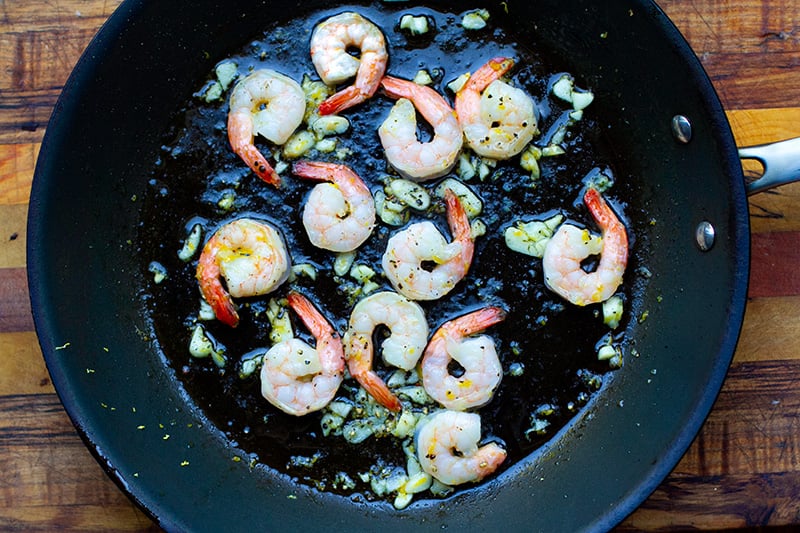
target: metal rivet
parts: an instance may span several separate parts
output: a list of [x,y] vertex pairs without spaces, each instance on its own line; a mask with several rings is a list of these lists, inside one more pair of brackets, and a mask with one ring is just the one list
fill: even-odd
[[688,118],[682,115],[677,115],[672,118],[671,125],[673,136],[680,142],[686,144],[690,142],[692,137],[692,125]]
[[711,222],[703,221],[697,227],[695,236],[698,247],[701,251],[706,252],[712,248],[715,242],[715,230]]

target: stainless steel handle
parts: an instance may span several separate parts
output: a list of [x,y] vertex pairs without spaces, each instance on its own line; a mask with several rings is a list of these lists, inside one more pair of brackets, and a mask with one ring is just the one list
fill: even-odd
[[800,137],[769,144],[743,148],[739,149],[739,158],[744,159],[754,159],[760,162],[764,168],[763,174],[756,180],[746,184],[746,194],[751,195],[775,187],[796,181],[800,181]]

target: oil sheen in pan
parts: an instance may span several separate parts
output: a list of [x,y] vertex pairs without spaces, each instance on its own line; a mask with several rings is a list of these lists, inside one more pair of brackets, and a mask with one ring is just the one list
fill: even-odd
[[[261,397],[257,373],[245,379],[238,377],[237,358],[253,349],[270,346],[265,309],[270,296],[285,297],[289,284],[269,296],[243,301],[242,322],[235,330],[215,322],[205,324],[213,336],[227,348],[228,364],[222,370],[207,359],[193,359],[187,350],[201,300],[195,279],[196,258],[183,263],[176,255],[193,224],[202,223],[206,237],[223,222],[245,215],[270,220],[284,232],[294,263],[310,263],[329,271],[333,255],[310,246],[300,222],[302,207],[311,185],[284,172],[280,190],[263,184],[230,149],[226,133],[227,92],[220,101],[210,103],[190,95],[163,139],[163,151],[154,165],[140,228],[141,271],[156,260],[168,270],[168,280],[142,289],[156,344],[195,404],[231,441],[233,455],[245,453],[255,461],[314,486],[370,499],[375,497],[357,475],[376,465],[405,465],[405,459],[398,440],[370,438],[358,445],[358,453],[340,437],[323,437],[318,412],[298,418],[283,414]],[[625,212],[632,249],[622,293],[626,303],[626,317],[616,332],[626,331],[642,278],[643,236],[646,214],[632,212],[631,199],[637,198],[636,180],[622,174],[590,105],[584,119],[572,126],[565,142],[566,154],[541,160],[541,177],[534,188],[528,173],[519,168],[519,156],[497,166],[490,178],[468,182],[483,200],[486,234],[477,239],[475,258],[467,278],[442,300],[422,303],[432,331],[443,322],[482,305],[497,304],[509,310],[506,321],[491,328],[506,373],[493,401],[480,410],[484,435],[501,440],[509,454],[500,472],[541,447],[588,406],[613,375],[607,362],[597,360],[595,343],[610,331],[598,315],[599,306],[579,308],[566,303],[543,286],[540,260],[509,251],[502,236],[507,226],[536,214],[557,211],[588,224],[590,218],[580,203],[582,180],[593,168],[610,168],[616,173],[616,185],[607,193],[615,206]],[[226,59],[236,62],[240,75],[252,68],[272,68],[300,81],[305,73],[317,80],[306,44],[315,23],[345,9],[358,11],[384,29],[390,51],[388,74],[410,80],[422,68],[433,74],[435,88],[452,101],[445,84],[467,71],[472,71],[492,57],[503,55],[517,59],[511,74],[514,84],[527,90],[540,109],[540,130],[545,133],[565,110],[546,93],[553,75],[566,69],[528,43],[524,46],[490,19],[486,29],[467,32],[460,23],[465,12],[449,12],[391,3],[318,11],[268,29]],[[380,180],[388,171],[376,131],[394,101],[379,93],[369,101],[343,113],[350,121],[350,130],[338,138],[339,146],[353,153],[343,161],[365,179],[373,193],[382,187]],[[312,299],[343,333],[352,305],[329,272],[312,281],[300,278],[294,286]],[[358,251],[358,261],[380,272],[380,256],[393,229],[379,223],[371,239]],[[431,32],[411,37],[397,26],[404,13],[428,16]],[[531,417],[542,406],[550,406],[547,428],[531,432]],[[342,471],[358,482],[355,489],[343,490],[331,481]],[[217,202],[228,193],[235,193],[234,209],[224,211]],[[312,465],[299,466],[293,457],[317,457]],[[628,353],[628,340],[621,338],[623,353]],[[518,375],[509,371],[512,367],[525,369]],[[258,146],[266,153],[270,148],[256,140]]]

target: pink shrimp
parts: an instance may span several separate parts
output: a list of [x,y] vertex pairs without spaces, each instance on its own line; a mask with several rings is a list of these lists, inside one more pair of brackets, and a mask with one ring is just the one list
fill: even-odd
[[521,152],[538,132],[534,104],[531,98],[521,89],[515,88],[499,79],[514,66],[513,59],[498,57],[491,60],[477,70],[457,93],[455,101],[455,110],[469,146],[479,155],[496,159],[507,159]]
[[[460,200],[452,190],[447,189],[445,193],[448,221],[454,240],[449,244],[432,222],[426,221],[415,223],[390,237],[382,261],[383,272],[394,288],[406,297],[416,300],[435,300],[450,292],[460,280],[465,277],[471,264],[474,253],[474,240],[468,216]],[[424,263],[432,262],[436,265],[431,270]]]
[[[319,108],[320,115],[334,114],[358,104],[371,97],[377,90],[385,72],[388,59],[384,35],[377,26],[357,13],[345,12],[327,19],[316,26],[313,32],[310,45],[312,61],[323,82],[329,85],[340,83],[356,75],[354,84],[334,94],[321,103]],[[357,58],[347,52],[352,47],[358,47],[361,56]]]
[[300,416],[323,408],[333,399],[343,379],[345,362],[342,342],[338,334],[327,320],[308,299],[296,292],[291,292],[287,297],[290,308],[296,312],[316,340],[316,347],[313,348],[297,338],[293,338],[279,342],[271,348],[264,357],[261,372],[261,392],[265,399],[283,411],[291,415]]
[[384,339],[381,346],[384,363],[406,370],[413,369],[422,354],[427,342],[428,328],[424,312],[419,305],[391,291],[381,291],[373,294],[359,301],[352,311],[347,332],[344,339],[345,352],[350,373],[370,395],[386,408],[396,412],[402,409],[400,401],[373,369],[374,350],[373,339],[374,330],[380,325],[386,326],[390,332],[390,336]]
[[[388,96],[399,99],[379,128],[379,136],[388,161],[402,176],[415,180],[427,180],[442,176],[449,172],[454,166],[463,144],[463,134],[454,111],[443,97],[431,88],[409,81],[387,76],[380,82]],[[433,138],[427,142],[420,142],[417,137],[417,110],[433,129]]]
[[[502,366],[498,357],[493,340],[486,335],[470,338],[468,337],[481,332],[505,319],[506,313],[502,308],[489,306],[456,318],[444,324],[434,333],[425,350],[421,365],[423,385],[427,393],[446,408],[461,411],[482,406],[489,402],[502,378]],[[453,360],[458,361],[464,372],[457,377],[451,374],[449,368]]]
[[238,82],[231,93],[228,120],[228,138],[234,152],[264,181],[277,187],[280,183],[280,177],[253,143],[256,133],[278,145],[284,144],[303,120],[305,109],[305,96],[300,85],[289,77],[269,69],[260,69],[253,72]]
[[[570,224],[563,224],[546,245],[543,257],[543,268],[545,283],[552,290],[572,303],[581,306],[604,301],[611,297],[622,282],[622,277],[627,264],[628,244],[626,229],[608,204],[596,189],[588,188],[584,196],[584,202],[601,230],[602,238],[593,237],[587,229],[582,229]],[[580,264],[588,257],[600,253],[600,260],[595,272],[585,272]]]
[[[239,319],[232,297],[246,297],[266,294],[274,290],[287,279],[291,260],[284,241],[279,232],[268,223],[251,219],[243,218],[228,223],[218,229],[205,245],[199,258],[196,274],[203,297],[212,308],[217,318],[222,322],[232,327],[237,327]],[[225,277],[227,291],[221,282],[220,277]]]
[[339,252],[355,251],[370,235],[375,225],[376,213],[374,201],[369,189],[362,179],[347,166],[332,163],[300,161],[293,166],[293,173],[307,179],[326,182],[315,186],[306,202],[303,212],[303,223],[312,244],[323,249]]
[[478,447],[481,436],[481,418],[477,413],[469,413],[446,410],[442,410],[429,415],[418,424],[415,435],[415,442],[418,460],[423,470],[446,485],[455,485],[479,481],[494,472],[506,459],[507,453],[501,446],[493,441]]

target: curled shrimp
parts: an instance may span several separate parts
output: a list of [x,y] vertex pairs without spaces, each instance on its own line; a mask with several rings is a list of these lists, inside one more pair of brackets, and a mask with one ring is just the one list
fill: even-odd
[[[334,114],[353,106],[371,97],[376,91],[385,72],[388,59],[384,35],[377,26],[359,14],[352,12],[345,12],[327,19],[317,25],[313,31],[310,43],[311,58],[317,72],[326,85],[335,85],[355,76],[354,84],[332,95],[320,104],[318,112],[322,115]],[[361,54],[356,58],[348,52],[353,48],[357,48]]]
[[301,340],[296,338],[287,339],[276,344],[265,354],[261,371],[261,393],[268,401],[283,411],[291,415],[300,416],[323,408],[333,399],[343,379],[345,362],[341,339],[331,325],[309,300],[297,292],[292,292],[287,297],[289,306],[301,319],[316,340],[316,347],[312,347]]
[[228,138],[233,150],[262,180],[275,186],[280,186],[280,177],[254,145],[254,138],[257,133],[276,145],[283,145],[301,123],[305,112],[305,96],[300,85],[289,77],[269,69],[254,70],[235,85],[230,97],[228,121]]
[[[246,297],[266,294],[274,290],[287,279],[291,260],[282,236],[275,228],[266,222],[245,218],[241,218],[228,223],[219,228],[206,243],[200,255],[196,273],[202,295],[212,308],[217,318],[224,323],[235,328],[240,320],[231,297]],[[225,277],[227,289],[222,284],[220,277]]]
[[[584,196],[584,202],[601,230],[601,239],[591,235],[587,229],[582,229],[570,224],[562,224],[547,244],[543,256],[543,268],[545,284],[552,290],[572,303],[581,306],[604,301],[611,297],[622,282],[622,277],[627,263],[628,241],[625,228],[608,204],[596,189],[588,188]],[[590,256],[600,254],[600,261],[594,272],[585,272],[581,266],[581,262]]]
[[414,223],[390,237],[382,261],[383,272],[394,288],[403,295],[414,300],[434,300],[440,298],[451,291],[459,281],[465,277],[471,264],[474,252],[474,241],[468,216],[460,200],[452,190],[446,188],[445,195],[448,223],[454,240],[449,243],[432,222],[426,221]]
[[[379,128],[379,136],[388,161],[398,172],[409,179],[426,180],[442,176],[453,168],[463,143],[463,135],[454,111],[441,95],[431,88],[419,85],[413,82],[386,76],[380,83],[389,96],[399,99]],[[428,142],[420,142],[417,138],[416,111],[419,111],[422,116],[433,128],[433,138]]]
[[478,446],[481,436],[481,420],[479,414],[445,410],[434,412],[418,424],[415,435],[417,457],[423,470],[447,486],[479,481],[494,472],[505,459],[507,455],[506,451],[496,443],[492,442]]
[[371,295],[359,301],[355,306],[350,316],[348,329],[344,338],[345,353],[350,374],[382,405],[395,412],[400,411],[402,407],[399,400],[373,369],[374,348],[373,343],[373,332],[381,324],[390,330],[390,334],[381,345],[383,359],[386,364],[406,370],[413,369],[422,355],[427,342],[428,330],[427,322],[422,308],[417,304],[393,292],[383,291]]
[[498,79],[514,66],[513,59],[499,57],[491,60],[476,71],[456,94],[455,107],[458,119],[468,144],[478,155],[496,159],[507,159],[521,152],[538,132],[534,104],[530,96],[520,89],[513,87]]
[[[489,306],[462,316],[445,323],[434,333],[426,348],[421,364],[423,385],[428,395],[448,409],[460,411],[480,407],[489,402],[502,377],[502,367],[496,351],[494,342],[489,336],[467,337],[481,332],[505,319],[506,313],[502,308]],[[450,365],[454,359],[463,370],[456,376],[450,373]]]
[[369,189],[360,177],[347,166],[329,163],[299,161],[293,167],[294,174],[310,180],[324,181],[313,188],[304,208],[303,215],[303,223],[310,240],[315,246],[336,252],[352,251],[359,247],[370,235],[375,225],[376,211],[374,201]]

